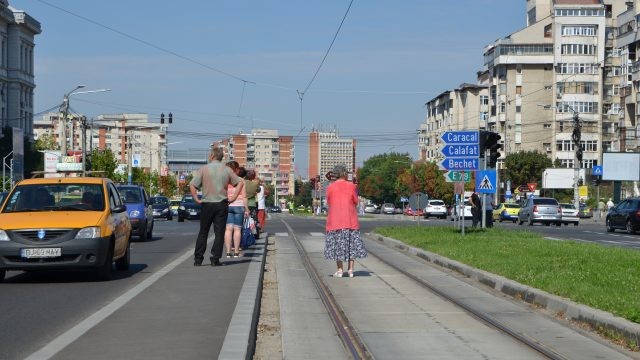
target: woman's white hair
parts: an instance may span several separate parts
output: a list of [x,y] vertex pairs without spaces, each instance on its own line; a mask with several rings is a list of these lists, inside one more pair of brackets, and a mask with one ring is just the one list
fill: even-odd
[[346,178],[348,174],[349,170],[347,169],[346,165],[342,164],[339,164],[335,165],[332,171],[335,178],[342,178],[342,177]]

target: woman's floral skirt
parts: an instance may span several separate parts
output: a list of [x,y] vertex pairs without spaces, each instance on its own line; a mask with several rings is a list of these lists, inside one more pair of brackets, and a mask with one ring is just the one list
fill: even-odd
[[326,234],[324,254],[325,258],[327,259],[339,261],[346,261],[354,259],[363,258],[367,256],[367,252],[364,246],[364,243],[360,236],[360,231],[351,229],[341,229],[339,230],[328,231]]

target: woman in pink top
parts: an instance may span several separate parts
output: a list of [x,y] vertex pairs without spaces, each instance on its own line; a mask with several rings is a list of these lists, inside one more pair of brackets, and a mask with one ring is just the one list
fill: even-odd
[[326,236],[324,254],[326,259],[336,260],[337,270],[333,276],[338,277],[343,277],[343,261],[348,261],[348,276],[353,278],[354,259],[367,257],[367,253],[360,235],[357,211],[358,198],[355,185],[351,182],[347,180],[348,171],[345,165],[339,164],[334,167],[333,173],[337,180],[329,185],[326,192],[326,197],[328,208],[328,213],[326,225]]
[[[240,193],[234,201],[229,203],[229,207],[224,238],[224,242],[226,249],[226,257],[229,258],[233,256],[235,258],[239,257],[240,243],[244,218],[249,215],[248,201],[246,197],[245,187],[243,187]],[[243,178],[246,174],[246,170],[235,161],[230,161],[226,164],[240,177]],[[235,192],[235,187],[229,185],[227,189],[228,198],[231,199]]]

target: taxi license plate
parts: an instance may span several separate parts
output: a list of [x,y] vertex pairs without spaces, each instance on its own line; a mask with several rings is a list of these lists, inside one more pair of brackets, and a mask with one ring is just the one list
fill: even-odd
[[61,248],[29,248],[27,249],[21,249],[21,257],[26,258],[42,258],[61,257]]

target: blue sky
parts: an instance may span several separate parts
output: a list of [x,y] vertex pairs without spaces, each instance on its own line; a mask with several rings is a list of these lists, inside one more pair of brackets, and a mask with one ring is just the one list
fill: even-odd
[[307,87],[320,63],[351,0],[298,1],[284,0],[277,1],[203,0],[161,1],[10,0],[11,6],[25,11],[41,23],[43,32],[36,37],[35,64],[36,70],[35,113],[60,104],[63,94],[82,83],[87,90],[109,88],[110,92],[77,95],[71,98],[71,108],[92,118],[100,114],[130,112],[148,113],[152,119],[159,119],[159,114],[173,112],[175,121],[169,129],[171,149],[202,148],[226,135],[256,128],[278,129],[281,135],[296,135],[296,165],[301,175],[307,176],[307,132],[313,127],[336,127],[341,136],[358,140],[357,165],[371,156],[392,151],[407,152],[414,158],[418,157],[416,129],[425,118],[424,102],[464,82],[475,83],[475,75],[482,65],[482,47],[525,26],[525,1],[503,0],[401,1],[355,0],[327,59],[301,101],[296,91]]

